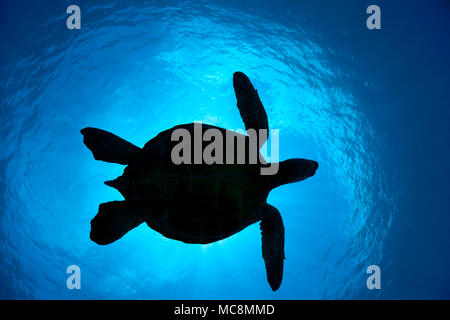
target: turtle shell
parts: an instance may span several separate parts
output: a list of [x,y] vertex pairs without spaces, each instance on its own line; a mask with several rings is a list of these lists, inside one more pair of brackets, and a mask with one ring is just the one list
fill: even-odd
[[[118,178],[118,189],[124,196],[140,213],[143,218],[151,228],[170,238],[190,243],[210,243],[227,237],[260,220],[261,216],[259,208],[266,202],[268,191],[261,183],[260,164],[248,164],[249,140],[247,136],[217,127],[202,124],[202,137],[205,130],[214,128],[220,131],[225,139],[226,134],[245,139],[246,153],[246,164],[237,164],[236,147],[234,149],[235,158],[232,164],[192,164],[174,164],[171,158],[172,148],[180,142],[171,140],[172,132],[176,129],[186,129],[194,138],[194,124],[187,124],[174,127],[161,133],[146,144],[143,149],[142,154],[125,169],[123,176]],[[191,141],[191,155],[194,155],[194,144],[200,141]],[[226,155],[226,145],[224,142],[223,157],[225,163]],[[202,151],[210,143],[202,142]]]

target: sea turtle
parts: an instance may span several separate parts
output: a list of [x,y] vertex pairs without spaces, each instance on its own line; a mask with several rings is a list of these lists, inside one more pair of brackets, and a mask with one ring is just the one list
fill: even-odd
[[[265,262],[267,279],[273,291],[278,289],[282,281],[284,257],[284,227],[279,211],[274,207],[266,203],[269,192],[277,186],[303,180],[314,175],[319,163],[304,159],[290,159],[279,163],[278,172],[274,175],[261,175],[260,168],[269,165],[262,160],[255,164],[251,164],[247,156],[244,164],[222,164],[218,163],[208,164],[175,164],[171,157],[171,152],[177,142],[172,140],[172,134],[177,129],[185,129],[194,136],[195,123],[176,126],[159,134],[140,148],[107,131],[89,127],[81,130],[85,145],[90,149],[97,160],[128,165],[125,169],[123,175],[112,181],[105,181],[106,185],[116,188],[124,197],[125,201],[114,201],[100,204],[98,213],[91,222],[90,238],[98,244],[105,245],[116,241],[132,229],[144,222],[151,228],[168,238],[190,243],[206,244],[226,238],[259,221],[262,234],[262,255]],[[233,82],[238,108],[247,130],[252,129],[268,129],[268,122],[266,113],[257,92],[246,75],[240,71],[233,74]],[[235,137],[245,139],[246,150],[249,150],[249,136],[210,125],[202,125],[202,132],[212,128],[219,130],[224,136],[228,133]],[[260,137],[259,146],[264,145],[266,137]],[[197,152],[192,145],[192,153]],[[260,157],[258,148],[254,149]]]

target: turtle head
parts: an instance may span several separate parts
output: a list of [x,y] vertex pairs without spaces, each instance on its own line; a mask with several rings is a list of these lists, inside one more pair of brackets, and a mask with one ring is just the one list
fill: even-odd
[[267,176],[269,181],[269,185],[270,189],[272,189],[285,184],[297,182],[301,181],[313,176],[318,168],[318,164],[315,160],[310,160],[304,159],[296,158],[294,159],[290,159],[280,162],[278,171],[275,175],[271,176]]

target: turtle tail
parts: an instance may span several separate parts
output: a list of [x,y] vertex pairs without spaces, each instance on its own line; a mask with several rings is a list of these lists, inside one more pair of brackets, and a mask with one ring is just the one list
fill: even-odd
[[84,136],[83,143],[89,148],[93,154],[95,159],[107,162],[116,163],[126,165],[140,153],[141,149],[127,141],[109,132],[95,128],[88,127],[81,130],[81,134]]
[[121,177],[119,177],[114,180],[109,180],[104,182],[104,184],[113,188],[114,188],[118,189],[120,185],[121,182],[119,178]]

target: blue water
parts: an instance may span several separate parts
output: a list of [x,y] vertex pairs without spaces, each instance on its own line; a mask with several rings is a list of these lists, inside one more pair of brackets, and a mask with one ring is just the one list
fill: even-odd
[[[450,298],[449,140],[450,136],[449,61],[450,5],[445,1],[376,1],[382,12],[382,30],[370,31],[365,26],[367,1],[312,1],[308,3],[277,1],[13,1],[0,0],[0,299],[108,299],[112,298],[135,299],[353,299]],[[268,201],[280,210],[286,229],[284,282],[275,294],[266,282],[258,223],[223,241],[207,245],[189,245],[165,238],[143,224],[110,246],[99,246],[89,240],[90,222],[102,202],[122,199],[118,192],[102,183],[122,174],[123,166],[94,161],[78,130],[89,125],[108,130],[140,146],[160,132],[177,124],[199,121],[232,129],[243,128],[232,88],[232,73],[238,70],[245,72],[254,83],[266,108],[271,128],[280,129],[280,159],[302,157],[317,160],[321,165],[315,177],[271,191]],[[82,12],[81,30],[66,29],[66,7],[78,3]],[[366,268],[373,263],[381,267],[381,290],[366,289]],[[66,289],[66,268],[73,263],[81,268],[81,290]]]

